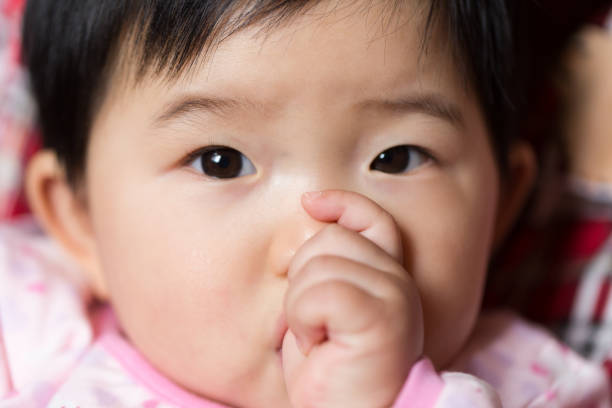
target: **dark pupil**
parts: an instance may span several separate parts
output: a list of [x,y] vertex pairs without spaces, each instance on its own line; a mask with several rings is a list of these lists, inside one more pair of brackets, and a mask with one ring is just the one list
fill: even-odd
[[410,157],[408,146],[397,146],[380,153],[378,157],[371,163],[370,169],[388,173],[399,173],[404,171],[408,167]]
[[238,177],[242,169],[242,162],[241,153],[235,150],[227,148],[210,150],[202,154],[202,167],[205,174],[212,177],[219,178],[231,178]]

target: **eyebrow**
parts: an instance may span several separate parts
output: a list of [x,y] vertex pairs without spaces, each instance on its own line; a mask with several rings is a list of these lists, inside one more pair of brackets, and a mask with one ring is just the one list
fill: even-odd
[[456,126],[464,126],[464,118],[461,110],[458,105],[438,94],[423,94],[396,99],[375,99],[365,101],[359,104],[361,109],[380,111],[393,114],[399,114],[420,113],[438,118],[447,121]]
[[[447,121],[456,126],[464,126],[464,120],[461,110],[458,106],[442,96],[437,94],[425,94],[393,99],[373,99],[364,101],[357,104],[358,109],[401,115],[413,113],[421,113]],[[236,99],[202,95],[189,95],[167,105],[154,121],[155,126],[160,127],[167,123],[193,113],[208,113],[220,116],[224,116],[240,110],[255,110],[263,112],[270,110],[263,103],[244,99]]]
[[161,126],[168,122],[189,114],[198,112],[211,113],[220,116],[226,115],[230,112],[248,108],[248,107],[262,109],[262,105],[257,103],[228,98],[189,95],[167,105],[162,112],[156,118],[154,122],[157,126]]

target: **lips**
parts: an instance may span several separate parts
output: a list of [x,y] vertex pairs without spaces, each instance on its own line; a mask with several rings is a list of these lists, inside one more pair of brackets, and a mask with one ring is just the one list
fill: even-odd
[[281,351],[284,338],[288,330],[288,325],[283,312],[277,320],[275,332],[275,348],[277,352]]

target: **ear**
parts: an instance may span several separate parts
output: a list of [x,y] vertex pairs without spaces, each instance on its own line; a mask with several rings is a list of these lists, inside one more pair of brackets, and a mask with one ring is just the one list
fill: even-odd
[[103,298],[107,298],[107,291],[104,281],[85,199],[79,195],[78,189],[68,183],[63,167],[59,162],[55,153],[47,150],[43,150],[35,155],[28,164],[25,183],[26,192],[31,209],[48,235],[54,238],[60,245],[77,263],[81,268],[90,287],[97,296]]
[[494,246],[498,247],[507,236],[524,206],[526,201],[533,186],[537,170],[536,160],[532,147],[526,142],[520,141],[514,143],[511,147],[508,156],[508,172],[502,184],[498,209],[498,213],[494,237]]

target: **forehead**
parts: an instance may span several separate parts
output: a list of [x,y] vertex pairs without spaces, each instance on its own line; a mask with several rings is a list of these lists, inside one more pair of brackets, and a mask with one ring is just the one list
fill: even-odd
[[[205,72],[208,82],[235,83],[241,80],[254,81],[257,76],[293,72],[301,76],[301,81],[323,83],[335,76],[330,86],[339,85],[338,77],[351,81],[360,80],[359,76],[368,76],[362,80],[364,88],[373,83],[387,81],[389,86],[396,87],[400,79],[410,78],[457,77],[452,70],[451,51],[446,48],[447,42],[442,41],[438,27],[426,27],[429,9],[422,1],[334,1],[315,2],[288,17],[262,21],[232,33],[216,32],[193,61],[176,73],[172,67],[182,50],[174,50],[175,55],[158,56],[167,61],[158,61],[145,67],[138,66],[144,51],[135,46],[128,53],[120,53],[120,62],[112,80],[129,77],[130,87],[123,83],[119,88],[124,89],[145,84],[158,83],[169,87],[182,86]],[[238,24],[226,23],[230,30]],[[284,76],[276,76],[280,83]],[[157,69],[162,65],[169,68]]]
[[366,0],[221,0],[213,2],[197,2],[190,7],[180,6],[175,8],[135,5],[127,14],[122,25],[122,35],[117,45],[127,66],[136,65],[138,73],[151,72],[167,77],[174,77],[183,72],[196,60],[202,61],[221,43],[239,32],[250,29],[263,36],[279,29],[302,24],[329,24],[331,20],[357,16],[366,19],[373,34],[378,35],[393,29],[410,19],[412,23],[427,20],[430,26],[442,16],[442,7],[431,5],[429,0],[382,0],[374,2]]
[[[275,24],[258,23],[226,36],[218,35],[217,42],[204,49],[193,63],[176,75],[169,70],[158,72],[152,69],[141,72],[132,58],[123,59],[113,79],[128,78],[128,86],[121,80],[113,82],[114,91],[125,92],[135,89],[156,88],[166,95],[193,92],[204,89],[223,97],[239,97],[266,102],[266,106],[279,105],[292,98],[291,90],[297,87],[315,92],[320,91],[339,99],[346,97],[377,97],[384,95],[392,97],[394,93],[414,92],[423,87],[426,92],[463,93],[469,89],[453,67],[451,55],[437,28],[427,31],[427,8],[416,2],[401,1],[391,2],[375,2],[323,1]],[[138,51],[124,54],[137,56]]]

